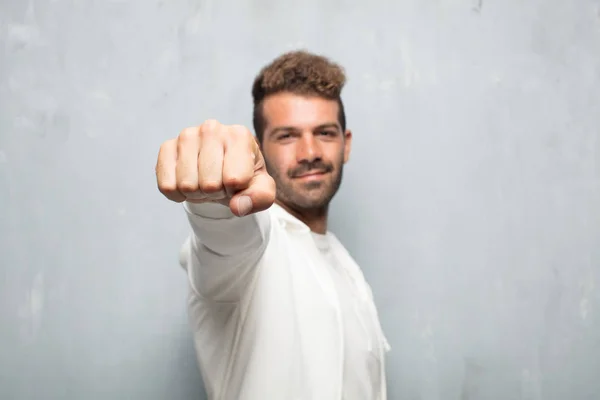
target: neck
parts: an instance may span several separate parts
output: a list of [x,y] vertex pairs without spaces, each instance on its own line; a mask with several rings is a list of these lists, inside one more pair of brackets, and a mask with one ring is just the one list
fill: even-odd
[[325,234],[327,231],[328,207],[326,206],[321,208],[305,210],[297,209],[289,206],[277,200],[276,203],[299,220],[308,226],[311,231],[320,234]]

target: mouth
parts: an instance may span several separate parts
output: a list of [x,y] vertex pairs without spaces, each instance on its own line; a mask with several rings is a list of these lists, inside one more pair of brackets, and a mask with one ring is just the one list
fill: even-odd
[[318,179],[323,176],[328,172],[325,171],[310,171],[310,172],[296,176],[295,179],[304,180]]

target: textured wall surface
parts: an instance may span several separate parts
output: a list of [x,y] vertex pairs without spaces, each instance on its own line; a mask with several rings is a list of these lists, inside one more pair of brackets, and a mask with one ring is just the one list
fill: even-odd
[[204,0],[0,0],[0,399],[120,399],[169,400],[204,398],[185,314],[185,276],[177,265],[178,248],[188,230],[180,206],[166,202],[155,189],[154,164],[160,142],[211,116],[227,123],[251,124],[250,82],[259,68],[282,51],[303,47],[328,55],[345,65],[350,80],[344,96],[356,143],[341,193],[335,200],[332,226],[363,267],[374,290],[384,326],[393,348],[388,363],[390,400],[596,400],[600,398],[600,2],[596,0],[444,0],[358,1]]

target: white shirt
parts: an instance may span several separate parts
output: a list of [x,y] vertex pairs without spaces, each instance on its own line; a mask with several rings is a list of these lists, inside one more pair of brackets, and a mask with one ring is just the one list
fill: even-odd
[[338,296],[342,312],[342,319],[344,330],[344,351],[343,400],[369,400],[381,398],[379,394],[380,388],[380,367],[376,358],[371,355],[373,343],[378,338],[377,328],[368,317],[368,312],[360,308],[360,303],[357,299],[352,288],[353,283],[351,277],[339,263],[331,249],[330,241],[332,234],[329,232],[323,235],[312,232],[315,243],[323,256],[327,259]]
[[275,204],[266,211],[239,218],[234,216],[227,207],[216,204],[184,204],[193,232],[181,248],[180,263],[186,269],[190,286],[189,313],[199,365],[209,400],[386,400],[384,354],[389,348],[379,322],[371,291],[356,263],[332,233],[322,237],[313,235],[306,225]]

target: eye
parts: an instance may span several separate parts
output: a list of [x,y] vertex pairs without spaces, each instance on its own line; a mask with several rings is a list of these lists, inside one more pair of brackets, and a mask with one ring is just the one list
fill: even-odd
[[294,137],[295,136],[293,132],[284,132],[277,136],[277,139],[276,139],[278,142],[287,143],[292,141]]
[[320,134],[324,136],[335,136],[337,132],[329,130],[323,130],[325,131],[321,131]]

